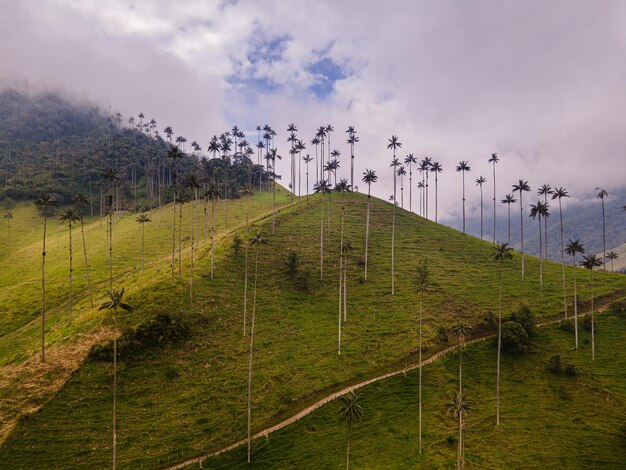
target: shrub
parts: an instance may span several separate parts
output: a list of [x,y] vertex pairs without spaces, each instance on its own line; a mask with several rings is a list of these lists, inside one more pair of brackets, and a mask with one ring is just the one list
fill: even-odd
[[548,368],[553,373],[557,374],[561,373],[562,369],[561,364],[561,359],[560,355],[555,355],[550,358],[550,364]]
[[[585,331],[591,332],[591,324],[592,326],[591,316],[587,315],[589,316],[585,316],[583,322],[583,327]],[[594,324],[594,329],[597,334],[597,325]]]
[[524,328],[518,323],[511,321],[507,321],[502,326],[502,347],[504,351],[515,354],[522,354],[528,350],[529,340],[528,334]]
[[511,316],[511,320],[521,325],[527,333],[529,337],[533,337],[535,330],[535,323],[534,316],[530,310],[527,305],[520,305],[517,311],[513,312]]
[[438,343],[442,344],[446,344],[449,342],[449,338],[446,329],[443,327],[439,327],[437,331],[437,339]]
[[489,312],[484,318],[484,322],[488,329],[496,329],[498,324],[498,319],[496,315],[492,312]]
[[[187,322],[180,318],[169,315],[170,314],[160,312],[153,317],[142,321],[133,328],[127,328],[123,330],[117,342],[118,356],[123,355],[129,357],[143,352],[152,348],[157,348],[165,345],[179,342],[190,337],[190,328]],[[113,344],[111,342],[104,344],[97,344],[92,347],[89,354],[90,359],[98,361],[112,361],[113,355]]]
[[233,236],[232,248],[234,252],[235,256],[239,256],[243,243],[243,242],[239,234],[235,234],[234,238]]
[[578,375],[578,371],[574,364],[565,364],[561,359],[560,355],[555,355],[550,357],[549,365],[548,370],[557,375],[564,374],[569,377],[573,377]]
[[564,370],[565,375],[566,375],[571,377],[579,375],[575,365],[571,364],[567,364]]
[[287,261],[287,269],[288,273],[293,274],[297,272],[299,263],[299,257],[297,253],[293,251],[288,252]]
[[563,331],[571,333],[575,332],[574,331],[574,325],[573,321],[564,321],[566,322],[561,322],[558,328]]

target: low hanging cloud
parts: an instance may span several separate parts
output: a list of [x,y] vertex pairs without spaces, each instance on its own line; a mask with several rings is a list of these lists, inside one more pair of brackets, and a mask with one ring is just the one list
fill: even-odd
[[[311,2],[302,0],[143,2],[82,0],[78,2],[47,0],[35,4],[0,0],[0,78],[5,85],[24,80],[36,88],[60,89],[106,104],[128,116],[141,112],[157,119],[160,129],[170,124],[176,133],[206,146],[210,137],[236,124],[252,133],[248,138],[254,142],[256,125],[268,123],[276,129],[279,152],[288,156],[285,128],[290,121],[298,124],[300,138],[308,145],[319,125],[333,124],[332,145],[342,151],[342,175],[349,176],[349,151],[344,130],[354,124],[361,138],[356,147],[356,176],[366,168],[376,168],[380,178],[372,192],[386,200],[392,189],[391,153],[386,147],[389,136],[397,134],[403,144],[399,157],[413,152],[419,159],[428,155],[445,167],[439,181],[439,217],[460,217],[461,175],[453,170],[460,160],[468,160],[472,171],[465,176],[470,214],[478,211],[479,194],[474,179],[486,176],[485,195],[492,194],[491,152],[497,152],[502,160],[497,168],[498,200],[521,178],[529,181],[534,190],[543,183],[567,187],[577,199],[588,197],[597,185],[612,190],[624,185],[626,136],[623,112],[626,107],[626,61],[626,4],[619,1],[594,2],[573,0],[536,3],[506,1],[436,2],[397,1],[387,5],[376,1]],[[287,175],[288,163],[283,159],[281,171]]]

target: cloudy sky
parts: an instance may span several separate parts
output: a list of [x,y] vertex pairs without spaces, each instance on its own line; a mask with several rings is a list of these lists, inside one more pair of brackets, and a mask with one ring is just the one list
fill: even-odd
[[[170,124],[176,133],[206,146],[211,136],[237,124],[256,142],[255,125],[268,123],[279,132],[276,141],[280,153],[288,155],[286,126],[296,122],[300,136],[308,145],[318,125],[333,124],[332,145],[348,156],[345,129],[354,124],[361,139],[356,149],[356,175],[367,167],[377,169],[380,179],[373,192],[384,199],[391,193],[392,177],[387,139],[396,133],[402,143],[401,158],[411,151],[419,158],[429,155],[445,168],[440,178],[440,210],[444,217],[457,218],[460,211],[461,175],[453,170],[460,160],[468,160],[471,170],[467,177],[469,211],[478,211],[479,194],[474,181],[480,175],[487,177],[486,193],[493,191],[488,159],[493,151],[498,153],[498,199],[520,178],[528,180],[534,190],[543,183],[567,187],[575,197],[589,197],[597,185],[616,190],[626,178],[626,1],[550,1],[342,0],[169,1],[75,0],[0,0],[0,84],[27,83],[34,88],[55,88],[108,105],[128,117],[141,111],[157,120],[161,129]],[[348,174],[348,158],[340,169]]]

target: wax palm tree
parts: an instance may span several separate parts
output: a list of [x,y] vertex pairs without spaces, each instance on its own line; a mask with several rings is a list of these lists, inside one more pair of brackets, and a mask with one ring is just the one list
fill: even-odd
[[176,237],[176,213],[177,191],[177,173],[176,162],[184,157],[178,146],[172,145],[171,144],[166,157],[172,160],[172,183],[174,187],[173,196],[173,212],[172,235],[172,245],[171,268],[171,275],[172,285],[175,285],[175,259]]
[[350,450],[352,426],[359,422],[362,418],[364,413],[362,408],[358,402],[358,396],[352,391],[347,394],[339,397],[341,405],[339,411],[339,417],[347,426],[347,440],[346,463],[346,470],[349,470],[350,458]]
[[272,211],[272,234],[275,234],[275,227],[276,205],[275,199],[276,195],[276,180],[277,176],[276,171],[276,159],[282,160],[282,156],[277,153],[277,148],[272,148],[268,153],[268,158],[272,161],[272,165],[271,180],[273,190],[272,201],[273,210]]
[[308,154],[306,154],[303,158],[304,161],[306,165],[306,202],[308,208],[309,192],[309,164],[314,159]]
[[561,200],[566,197],[570,197],[566,189],[562,187],[553,189],[551,200],[558,199],[559,205],[560,234],[561,251],[562,271],[563,290],[564,300],[564,315],[566,320],[568,318],[567,309],[566,281],[564,258],[565,251],[563,233],[564,233],[563,226],[562,208],[562,204]]
[[421,187],[419,183],[418,186],[420,189],[421,200],[420,205],[420,215],[426,218],[427,217],[426,212],[426,208],[427,204],[426,199],[426,183],[425,185],[426,174],[430,169],[427,161],[423,160],[419,162],[418,170],[422,176]]
[[112,167],[110,167],[103,173],[102,178],[109,181],[110,189],[110,193],[107,199],[107,207],[106,211],[107,215],[107,240],[109,264],[109,289],[112,289],[112,270],[113,262],[112,258],[113,254],[112,241],[113,216],[114,210],[113,206],[114,190],[115,184],[120,182],[119,171]]
[[13,218],[13,214],[10,212],[8,212],[4,214],[3,218],[7,221],[8,239],[8,255],[10,255],[11,251],[11,221]]
[[608,196],[608,192],[604,189],[596,186],[595,191],[597,192],[596,197],[601,200],[602,206],[602,221],[603,243],[603,256],[601,262],[604,270],[606,271],[606,237],[605,218],[605,214],[604,199]]
[[428,220],[429,218],[428,212],[429,208],[429,184],[428,182],[430,169],[432,164],[432,158],[427,156],[422,159],[421,166],[424,170],[425,177],[424,184],[425,182],[424,189],[425,196],[424,200],[425,212],[425,216]]
[[461,161],[456,167],[456,172],[462,172],[462,202],[463,224],[463,233],[466,234],[465,215],[465,190],[464,175],[466,171],[471,171],[467,161]]
[[[569,240],[568,244],[565,250],[567,254],[573,257],[573,265],[576,266],[576,254],[584,254],[585,250],[583,244],[581,244],[579,240]],[[574,315],[575,337],[575,348],[578,349],[578,317],[577,313],[578,309],[577,292],[577,281],[576,270],[573,270],[574,282]]]
[[613,263],[615,259],[616,261],[619,257],[619,256],[616,252],[612,251],[608,251],[610,252],[607,252],[606,257],[611,263],[611,272],[614,272]]
[[180,280],[182,281],[182,232],[183,210],[183,206],[191,201],[190,199],[183,195],[179,195],[177,202],[179,209],[178,239],[178,275]]
[[366,169],[363,175],[362,181],[368,185],[367,213],[366,218],[366,228],[365,251],[365,268],[364,279],[367,280],[368,264],[368,257],[369,235],[369,226],[371,207],[371,187],[372,183],[376,183],[378,179],[375,171],[373,170]]
[[[195,203],[195,232],[197,238],[198,231],[199,219],[199,191],[202,186],[198,177],[195,173],[191,173],[187,178],[185,186],[190,189],[191,189]],[[191,226],[192,240],[194,236],[193,222],[191,222]]]
[[483,238],[483,184],[488,180],[482,176],[481,176],[475,180],[476,184],[480,187],[480,216],[481,224],[480,235],[481,241]]
[[41,309],[42,316],[41,333],[41,354],[42,362],[45,362],[45,267],[46,243],[47,217],[51,209],[57,206],[57,201],[49,194],[45,194],[35,201],[35,205],[43,212],[44,217],[43,238],[42,261],[42,277],[41,290],[42,294]]
[[513,185],[513,191],[519,191],[520,213],[520,221],[521,243],[521,272],[522,280],[524,279],[525,263],[524,249],[523,222],[523,192],[531,191],[527,181],[520,179],[518,183]]
[[511,244],[510,243],[511,235],[511,210],[510,206],[517,201],[512,194],[507,194],[503,200],[502,198],[501,203],[506,204],[507,204],[508,214],[508,236],[507,243]]
[[435,221],[437,224],[438,220],[438,174],[442,172],[442,168],[441,164],[437,162],[433,162],[430,166],[430,171],[434,173],[435,177]]
[[543,266],[542,243],[542,236],[541,218],[546,218],[550,216],[548,204],[538,200],[536,205],[530,204],[530,217],[533,219],[537,218],[539,222],[539,239],[540,245],[539,249],[540,251],[539,255],[540,259],[540,289],[543,285]]
[[211,235],[211,279],[215,278],[214,277],[214,269],[215,247],[216,221],[216,200],[220,197],[221,193],[219,188],[217,184],[213,181],[208,184],[205,196],[208,197],[211,202],[212,206],[212,213],[211,220],[212,218]]
[[392,220],[392,235],[391,258],[391,290],[392,296],[395,292],[395,231],[396,209],[397,204],[396,193],[396,176],[397,172],[396,168],[401,165],[400,161],[395,156],[395,148],[399,146],[397,140],[397,136],[392,136],[388,149],[391,145],[394,150],[394,156],[390,165],[392,167],[394,176],[393,207]]
[[583,256],[583,261],[579,264],[590,271],[591,297],[591,334],[592,356],[592,360],[595,360],[595,339],[594,322],[595,324],[594,315],[594,294],[593,273],[593,269],[597,267],[604,266],[601,260],[597,258],[595,254],[590,254],[592,255]]
[[315,157],[316,173],[316,177],[315,181],[319,181],[320,177],[320,166],[318,162],[318,156],[319,150],[320,140],[316,135],[311,141],[311,145],[315,145]]
[[331,134],[334,130],[334,129],[331,124],[327,124],[325,128],[326,135],[327,139],[328,147],[328,157],[330,160],[331,150]]
[[117,445],[116,422],[117,396],[117,338],[118,334],[117,329],[117,313],[119,308],[130,313],[133,309],[131,306],[123,301],[124,290],[123,288],[119,291],[115,289],[107,291],[107,297],[110,299],[99,306],[99,310],[107,310],[111,312],[114,324],[113,345],[113,401],[112,446],[112,459],[113,469],[116,469],[116,455]]
[[90,302],[91,307],[93,307],[93,300],[89,276],[88,261],[87,256],[86,243],[84,231],[84,225],[83,208],[89,205],[89,201],[86,196],[82,193],[78,193],[72,198],[72,202],[79,210],[79,214],[81,226],[81,233],[83,249],[85,269],[87,288],[89,296]]
[[324,230],[323,232],[324,224],[324,194],[331,192],[330,186],[326,180],[319,180],[314,186],[314,192],[322,194],[321,201],[321,213],[320,236],[320,279],[323,279],[323,252]]
[[423,212],[423,199],[424,187],[424,183],[423,181],[419,181],[417,184],[417,188],[419,189],[420,209],[420,216],[422,216]]
[[[345,192],[349,190],[349,185],[347,179],[341,179],[339,183],[336,185],[335,190],[341,192],[342,196],[341,203],[341,230],[340,243],[339,284],[339,318],[341,323],[342,295],[342,286],[343,264],[343,260],[344,254],[343,250],[344,246],[344,231],[345,209]],[[344,312],[344,321],[346,320],[346,316]]]
[[343,284],[343,302],[344,322],[348,321],[347,320],[347,267],[348,257],[349,253],[353,250],[353,247],[349,240],[344,240],[342,246],[342,250],[344,261],[344,266],[343,273],[344,277]]
[[[495,243],[496,241],[496,165],[499,161],[497,153],[492,153],[491,157],[489,158],[488,163],[492,163],[493,171],[493,238],[492,242]],[[509,241],[510,243],[510,238]]]
[[459,428],[459,436],[457,444],[457,470],[461,470],[464,469],[464,453],[463,430],[464,425],[463,418],[464,415],[470,415],[472,411],[471,402],[466,398],[466,394],[455,391],[451,402],[446,404],[448,414],[453,416],[457,419]]
[[[542,194],[544,197],[544,204],[547,204],[548,195],[552,195],[554,192],[552,188],[549,184],[545,184],[538,188],[537,194],[541,196]],[[548,257],[548,241],[547,232],[547,218],[544,218],[544,258],[547,259]]]
[[428,286],[428,282],[429,272],[427,262],[428,261],[424,260],[423,261],[417,270],[417,287],[420,293],[419,312],[418,326],[419,336],[418,349],[419,347],[419,377],[418,392],[419,414],[418,418],[419,424],[419,452],[421,455],[422,449],[422,334],[423,300],[424,294]]
[[72,289],[73,273],[73,269],[72,234],[72,225],[80,220],[80,218],[75,210],[69,208],[64,210],[64,211],[59,218],[60,222],[65,222],[68,224],[69,232],[69,322],[71,325],[72,317]]
[[354,148],[355,144],[359,142],[359,138],[356,134],[355,126],[349,126],[348,130],[346,131],[349,135],[347,142],[350,146],[351,154],[350,189],[354,191]]
[[[467,325],[462,322],[457,322],[457,324],[452,327],[451,332],[456,338],[459,344],[459,385],[458,396],[463,396],[462,367],[463,350],[466,342],[470,337],[473,329],[470,325]],[[461,468],[464,468],[463,458],[464,456],[464,450],[462,434],[462,416],[460,416],[460,430],[458,451],[461,457]]]
[[[243,302],[244,306],[243,325],[243,335],[246,336],[247,314],[247,298],[248,276],[248,245],[246,242],[245,249],[245,258],[244,281],[244,297]],[[248,240],[249,238],[249,221],[248,206],[246,203],[245,226],[245,239]],[[239,192],[241,196],[249,196],[253,195],[251,186],[244,186]]]
[[255,236],[249,242],[250,246],[255,248],[255,273],[253,295],[253,307],[250,331],[249,362],[248,375],[248,412],[247,435],[247,452],[248,464],[251,460],[251,416],[252,370],[253,360],[254,338],[256,315],[257,284],[258,282],[258,268],[259,254],[261,246],[268,244],[268,239],[262,236],[261,232],[257,232]]
[[403,209],[403,179],[407,172],[406,171],[404,167],[405,166],[400,166],[397,171],[398,176],[400,177],[401,195],[401,206]]
[[502,314],[503,273],[503,269],[504,261],[512,259],[511,249],[508,245],[508,243],[497,243],[493,248],[491,256],[492,259],[499,262],[500,267],[499,272],[500,281],[499,294],[499,305],[498,328],[497,355],[497,373],[496,396],[496,425],[499,426],[500,406],[500,368],[501,348]]
[[144,267],[145,235],[145,224],[151,222],[150,217],[146,214],[142,214],[136,218],[136,222],[141,224],[141,273],[143,274]]
[[404,164],[409,167],[409,211],[413,212],[412,211],[412,164],[417,164],[417,159],[414,155],[413,153],[410,153],[405,156],[404,160]]

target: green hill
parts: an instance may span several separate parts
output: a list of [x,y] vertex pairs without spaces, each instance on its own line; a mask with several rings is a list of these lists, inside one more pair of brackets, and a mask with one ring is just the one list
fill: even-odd
[[[416,267],[427,258],[434,286],[425,301],[425,357],[446,346],[439,339],[460,318],[486,333],[490,328],[484,317],[497,312],[498,265],[490,259],[491,245],[399,209],[396,224],[396,294],[391,296],[390,262],[392,205],[373,199],[368,280],[363,280],[366,197],[357,193],[346,196],[345,236],[354,246],[348,265],[348,315],[342,331],[342,354],[337,356],[338,265],[340,234],[340,196],[333,194],[331,231],[324,227],[324,280],[319,280],[319,245],[320,217],[326,217],[326,199],[318,196],[280,210],[274,235],[267,217],[254,222],[251,231],[260,230],[270,241],[260,251],[253,389],[253,429],[262,429],[297,411],[331,391],[366,378],[416,361]],[[184,281],[172,287],[169,278],[168,239],[170,218],[164,214],[161,225],[153,223],[146,230],[155,230],[154,256],[144,276],[137,274],[137,247],[139,228],[130,216],[120,221],[120,232],[128,234],[115,245],[128,252],[122,256],[114,285],[128,288],[128,301],[136,310],[119,318],[124,327],[143,325],[158,314],[167,314],[190,329],[189,338],[149,347],[129,347],[120,359],[118,402],[118,459],[123,468],[155,468],[223,447],[245,436],[248,337],[243,337],[243,252],[236,256],[231,247],[232,235],[225,235],[218,246],[214,280],[208,276],[207,244],[200,249],[194,282],[194,302],[191,306]],[[0,461],[11,467],[47,468],[51,466],[85,468],[108,466],[110,460],[112,403],[111,363],[94,355],[76,370],[56,393],[41,394],[38,411],[23,417],[0,449]],[[526,280],[521,281],[519,255],[505,266],[504,308],[508,312],[525,302],[538,317],[551,317],[562,312],[561,266],[548,262],[544,268],[544,288],[539,290],[537,259],[527,258]],[[36,356],[37,328],[36,311],[7,321],[0,342],[0,359],[18,378],[20,366],[29,355]],[[56,264],[51,261],[50,274],[56,276],[57,314],[50,328],[50,341],[62,345],[80,331],[93,342],[98,338],[86,335],[102,324],[105,314],[85,307],[70,330],[64,325],[63,304],[64,286],[63,253],[60,249]],[[623,295],[626,286],[623,276],[597,272],[595,290],[599,296]],[[569,285],[574,270],[578,273],[581,308],[589,301],[588,272],[567,267]],[[299,267],[295,274],[287,271],[288,252],[297,252]],[[38,241],[23,248],[37,266]],[[13,400],[15,389],[3,387],[3,401]],[[38,301],[33,292],[24,295],[25,304]],[[270,210],[267,193],[256,195]],[[241,223],[246,197],[238,203]],[[100,275],[102,293],[106,278]],[[163,214],[171,213],[170,207],[163,207]],[[10,297],[19,298],[19,288]],[[183,280],[190,275],[184,267]]]

